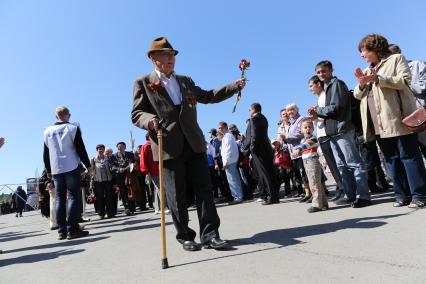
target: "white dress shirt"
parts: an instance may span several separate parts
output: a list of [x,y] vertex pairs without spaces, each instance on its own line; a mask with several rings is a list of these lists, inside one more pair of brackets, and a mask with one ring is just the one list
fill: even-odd
[[214,159],[216,155],[215,148],[210,143],[206,142],[206,153],[207,155],[211,155]]
[[228,133],[225,133],[222,140],[221,149],[221,153],[223,165],[229,165],[237,162],[239,157],[239,153],[237,144],[235,138],[231,133],[227,132]]
[[[319,138],[320,137],[325,137],[326,135],[324,120],[323,118],[318,117],[317,122],[317,135],[315,135]],[[326,97],[325,91],[322,91],[318,98],[318,107],[325,107]]]
[[171,78],[167,78],[167,76],[155,69],[156,74],[158,75],[159,79],[165,88],[170,97],[174,104],[175,105],[180,105],[182,100],[182,98],[179,84],[174,73],[169,77]]

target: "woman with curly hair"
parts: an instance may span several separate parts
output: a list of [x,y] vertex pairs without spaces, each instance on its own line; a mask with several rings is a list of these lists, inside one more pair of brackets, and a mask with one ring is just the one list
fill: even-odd
[[371,141],[376,139],[385,157],[386,162],[393,180],[396,200],[393,206],[398,207],[407,205],[411,208],[425,207],[426,201],[426,169],[420,151],[417,146],[417,135],[409,131],[400,119],[410,114],[416,109],[414,97],[409,87],[411,76],[409,67],[404,57],[399,54],[390,54],[388,40],[380,34],[371,34],[364,37],[360,42],[358,48],[361,55],[370,66],[363,71],[358,68],[354,73],[359,82],[354,91],[354,97],[361,101],[361,111],[362,125],[365,141]]

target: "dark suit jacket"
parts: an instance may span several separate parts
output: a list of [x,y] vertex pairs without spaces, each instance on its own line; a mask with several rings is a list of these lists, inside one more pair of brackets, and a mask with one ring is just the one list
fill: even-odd
[[[206,151],[204,136],[197,122],[197,114],[195,102],[206,103],[217,103],[233,96],[238,90],[237,84],[230,84],[219,89],[215,90],[204,90],[197,86],[195,84],[190,77],[175,75],[180,87],[182,98],[182,102],[180,112],[174,104],[166,90],[162,87],[156,90],[152,90],[149,85],[159,81],[157,74],[153,71],[151,74],[136,80],[134,84],[134,95],[132,115],[132,122],[140,128],[148,130],[148,123],[153,118],[158,118],[163,120],[163,159],[166,160],[176,158],[183,152],[185,138],[195,153],[202,153]],[[156,161],[158,160],[158,147],[157,136],[155,132],[151,131],[149,133],[153,152],[153,156]]]
[[135,161],[135,155],[131,152],[125,151],[124,157],[124,161],[121,165],[119,162],[119,159],[118,152],[115,153],[110,157],[109,162],[110,167],[111,165],[111,169],[114,173],[118,173],[120,168],[125,168]]
[[244,144],[245,152],[249,150],[251,153],[261,155],[267,154],[268,155],[272,155],[273,153],[272,149],[268,135],[268,122],[265,116],[260,113],[258,113],[252,117],[248,126],[246,133],[247,136]]

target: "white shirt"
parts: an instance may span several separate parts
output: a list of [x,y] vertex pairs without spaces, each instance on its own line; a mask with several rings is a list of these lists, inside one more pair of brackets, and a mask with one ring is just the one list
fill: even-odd
[[239,153],[237,144],[235,138],[231,133],[227,132],[228,133],[225,133],[222,140],[221,149],[221,153],[223,165],[229,165],[235,163],[237,163],[239,157]]
[[206,153],[207,155],[211,155],[214,158],[216,156],[215,149],[210,143],[206,142]]
[[281,126],[281,123],[278,127],[277,134],[277,140],[282,141],[281,135],[282,133],[285,137],[288,127],[286,126]]
[[159,79],[169,95],[175,106],[176,105],[180,105],[182,100],[182,98],[179,83],[178,83],[174,73],[168,78],[162,73],[155,69],[156,74],[158,75]]
[[[317,122],[317,138],[321,137],[325,137],[326,135],[324,120],[323,118],[318,117]],[[318,98],[318,107],[325,107],[326,97],[325,91],[322,91]]]

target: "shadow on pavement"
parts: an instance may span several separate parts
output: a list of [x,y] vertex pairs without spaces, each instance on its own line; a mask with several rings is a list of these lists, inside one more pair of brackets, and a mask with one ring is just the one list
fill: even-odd
[[398,214],[350,219],[336,222],[298,227],[272,230],[259,233],[247,238],[245,238],[230,240],[231,250],[235,250],[236,247],[250,245],[275,244],[279,246],[275,247],[269,247],[247,252],[234,254],[185,263],[172,266],[175,267],[221,259],[236,256],[243,255],[276,249],[301,243],[303,242],[297,239],[301,238],[331,233],[347,229],[373,229],[387,224],[387,222],[377,219],[387,219],[399,217],[409,213],[404,214]]
[[386,222],[378,219],[386,219],[393,218],[405,215],[406,214],[392,214],[394,215],[389,215],[369,217],[348,219],[336,222],[322,224],[318,224],[300,227],[281,229],[268,231],[259,233],[247,238],[232,240],[232,244],[236,246],[251,244],[273,243],[281,246],[286,246],[293,245],[303,242],[297,239],[301,238],[331,233],[346,229],[370,229],[379,227],[387,224]]
[[[138,226],[132,227],[127,227],[120,229],[110,230],[102,232],[91,234],[89,235],[92,236],[97,236],[106,234],[117,233],[132,231],[145,229],[149,229],[153,228],[160,227],[160,223],[156,224],[151,224]],[[171,225],[174,223],[172,222],[166,222],[165,224],[166,226]]]
[[33,231],[31,232],[11,232],[5,233],[0,236],[0,242],[5,242],[18,240],[26,238],[40,236],[48,234],[49,233],[40,233],[43,231]]
[[66,240],[58,241],[55,243],[39,245],[8,250],[3,251],[3,255],[7,255],[6,254],[32,250],[45,249],[61,247],[65,247],[84,244],[87,243],[103,240],[109,238],[108,236],[98,237],[90,237],[93,235],[89,235],[88,237],[72,240]]
[[[159,218],[145,219],[141,219],[128,218],[119,220],[116,221],[121,221],[125,220],[124,222],[112,224],[106,224],[99,226],[96,225],[100,223],[92,223],[87,226],[87,228],[93,229],[108,228],[119,226],[124,226],[133,225],[145,222],[156,221],[154,220],[159,220]],[[131,219],[133,220],[128,220]]]
[[84,249],[69,250],[65,249],[57,251],[45,253],[39,253],[28,255],[7,259],[1,259],[0,262],[0,267],[2,267],[10,265],[19,264],[33,263],[54,259],[63,256],[79,253],[84,251]]

